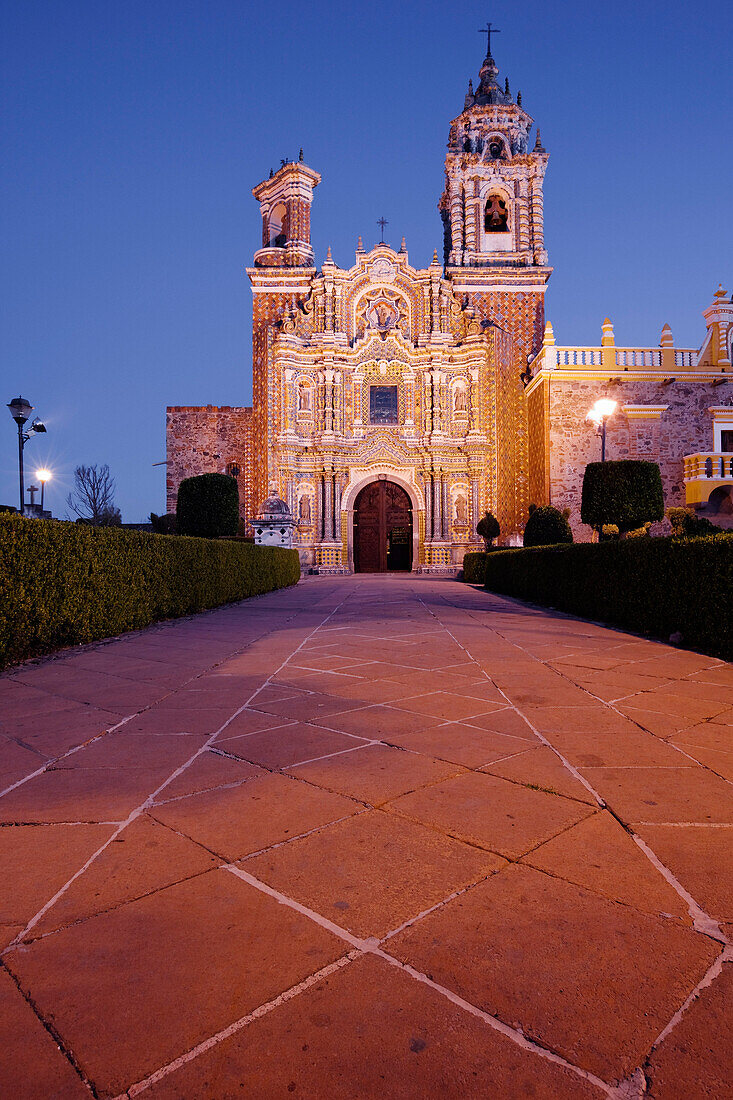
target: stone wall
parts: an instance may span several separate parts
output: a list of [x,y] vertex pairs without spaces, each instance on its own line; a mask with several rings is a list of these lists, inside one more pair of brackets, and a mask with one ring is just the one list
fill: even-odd
[[240,515],[249,521],[260,501],[253,499],[251,440],[252,409],[243,407],[168,407],[166,419],[167,457],[167,512],[175,512],[179,484],[185,477],[214,472],[227,472],[229,463],[236,463],[242,471],[238,479],[240,497]]
[[[601,460],[601,440],[584,417],[599,397],[608,397],[618,402],[617,411],[607,424],[606,459],[646,459],[659,463],[665,494],[665,507],[684,506],[683,456],[713,449],[712,415],[707,410],[712,405],[733,404],[733,380],[716,387],[705,381],[682,381],[664,385],[660,381],[629,378],[617,384],[590,379],[568,381],[554,377],[545,384],[549,387],[550,502],[560,509],[571,508],[570,520],[576,540],[590,540],[591,529],[580,522],[581,489],[587,462]],[[623,405],[668,405],[659,418],[632,419],[623,412]]]

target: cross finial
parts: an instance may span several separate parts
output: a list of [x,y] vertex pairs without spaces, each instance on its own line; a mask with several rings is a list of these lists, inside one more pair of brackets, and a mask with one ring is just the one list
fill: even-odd
[[385,226],[389,224],[387,220],[382,217],[375,223],[381,227],[381,239],[380,243],[384,244],[384,230]]
[[491,56],[491,46],[490,41],[492,33],[500,33],[500,30],[493,27],[491,22],[487,22],[487,27],[479,29],[478,33],[487,33],[487,56]]

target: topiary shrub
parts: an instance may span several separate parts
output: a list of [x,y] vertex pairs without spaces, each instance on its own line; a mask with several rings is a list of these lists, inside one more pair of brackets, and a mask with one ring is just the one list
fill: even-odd
[[660,520],[664,517],[664,498],[660,471],[657,463],[634,460],[619,460],[590,463],[586,467],[582,490],[581,518],[583,522],[600,531],[604,525],[616,525],[622,533],[642,527],[645,523]]
[[525,528],[523,540],[523,546],[528,547],[550,545],[573,542],[573,535],[567,517],[555,507],[550,505],[531,508]]
[[672,526],[673,537],[680,538],[687,538],[702,537],[723,532],[723,529],[714,524],[704,516],[697,516],[692,509],[678,507],[667,509],[666,514]]
[[175,513],[168,513],[161,515],[151,512],[150,519],[154,532],[160,534],[177,534],[177,518]]
[[463,579],[466,583],[477,584],[483,584],[485,577],[485,565],[487,555],[485,551],[467,552],[463,560]]
[[176,515],[179,534],[211,538],[237,535],[239,520],[239,493],[236,478],[224,474],[210,473],[184,479],[179,486]]
[[479,521],[476,528],[477,534],[484,539],[487,550],[491,545],[494,539],[500,535],[500,526],[496,518],[492,513],[487,511]]

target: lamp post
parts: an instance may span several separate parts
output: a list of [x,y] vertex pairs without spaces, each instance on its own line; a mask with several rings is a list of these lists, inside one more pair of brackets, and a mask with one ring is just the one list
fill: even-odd
[[46,427],[38,417],[34,419],[28,431],[24,431],[24,427],[34,407],[25,399],[19,396],[11,401],[7,406],[13,419],[17,423],[18,438],[20,506],[19,511],[20,515],[24,515],[24,482],[23,453],[25,445],[34,433],[46,433]]
[[43,513],[44,507],[44,503],[45,483],[52,478],[52,474],[50,470],[43,468],[36,471],[36,477],[41,484],[41,498],[40,505],[41,513]]
[[597,434],[601,434],[601,461],[605,462],[606,440],[606,427],[608,419],[612,416],[616,409],[617,405],[616,401],[609,399],[599,399],[588,413],[586,419],[595,425]]

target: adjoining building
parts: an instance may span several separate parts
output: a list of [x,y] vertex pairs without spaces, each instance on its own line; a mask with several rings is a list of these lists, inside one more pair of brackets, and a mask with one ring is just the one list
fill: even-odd
[[598,347],[558,347],[545,320],[544,295],[551,273],[543,234],[543,180],[549,157],[520,98],[498,83],[496,62],[488,52],[475,93],[470,82],[463,110],[450,124],[442,198],[443,255],[422,269],[411,266],[404,240],[398,252],[382,242],[367,252],[359,239],[353,267],[339,268],[329,253],[319,270],[314,263],[310,226],[312,198],[321,176],[300,160],[284,165],[252,190],[262,216],[262,244],[247,271],[253,290],[253,407],[171,407],[167,410],[168,508],[174,510],[178,485],[186,476],[213,471],[229,472],[239,480],[242,515],[251,524],[270,489],[284,498],[296,523],[294,540],[304,565],[326,572],[405,570],[450,571],[478,544],[475,526],[486,509],[498,516],[504,542],[519,539],[531,503],[569,507],[576,538],[591,537],[580,523],[580,488],[586,463],[598,457],[598,442],[585,417],[598,397],[613,398],[618,410],[608,424],[608,457],[644,457],[660,463],[668,506],[688,504],[724,515],[733,512],[733,304],[721,287],[704,315],[708,331],[700,349],[676,348],[668,325],[654,348],[618,347],[608,319]]

